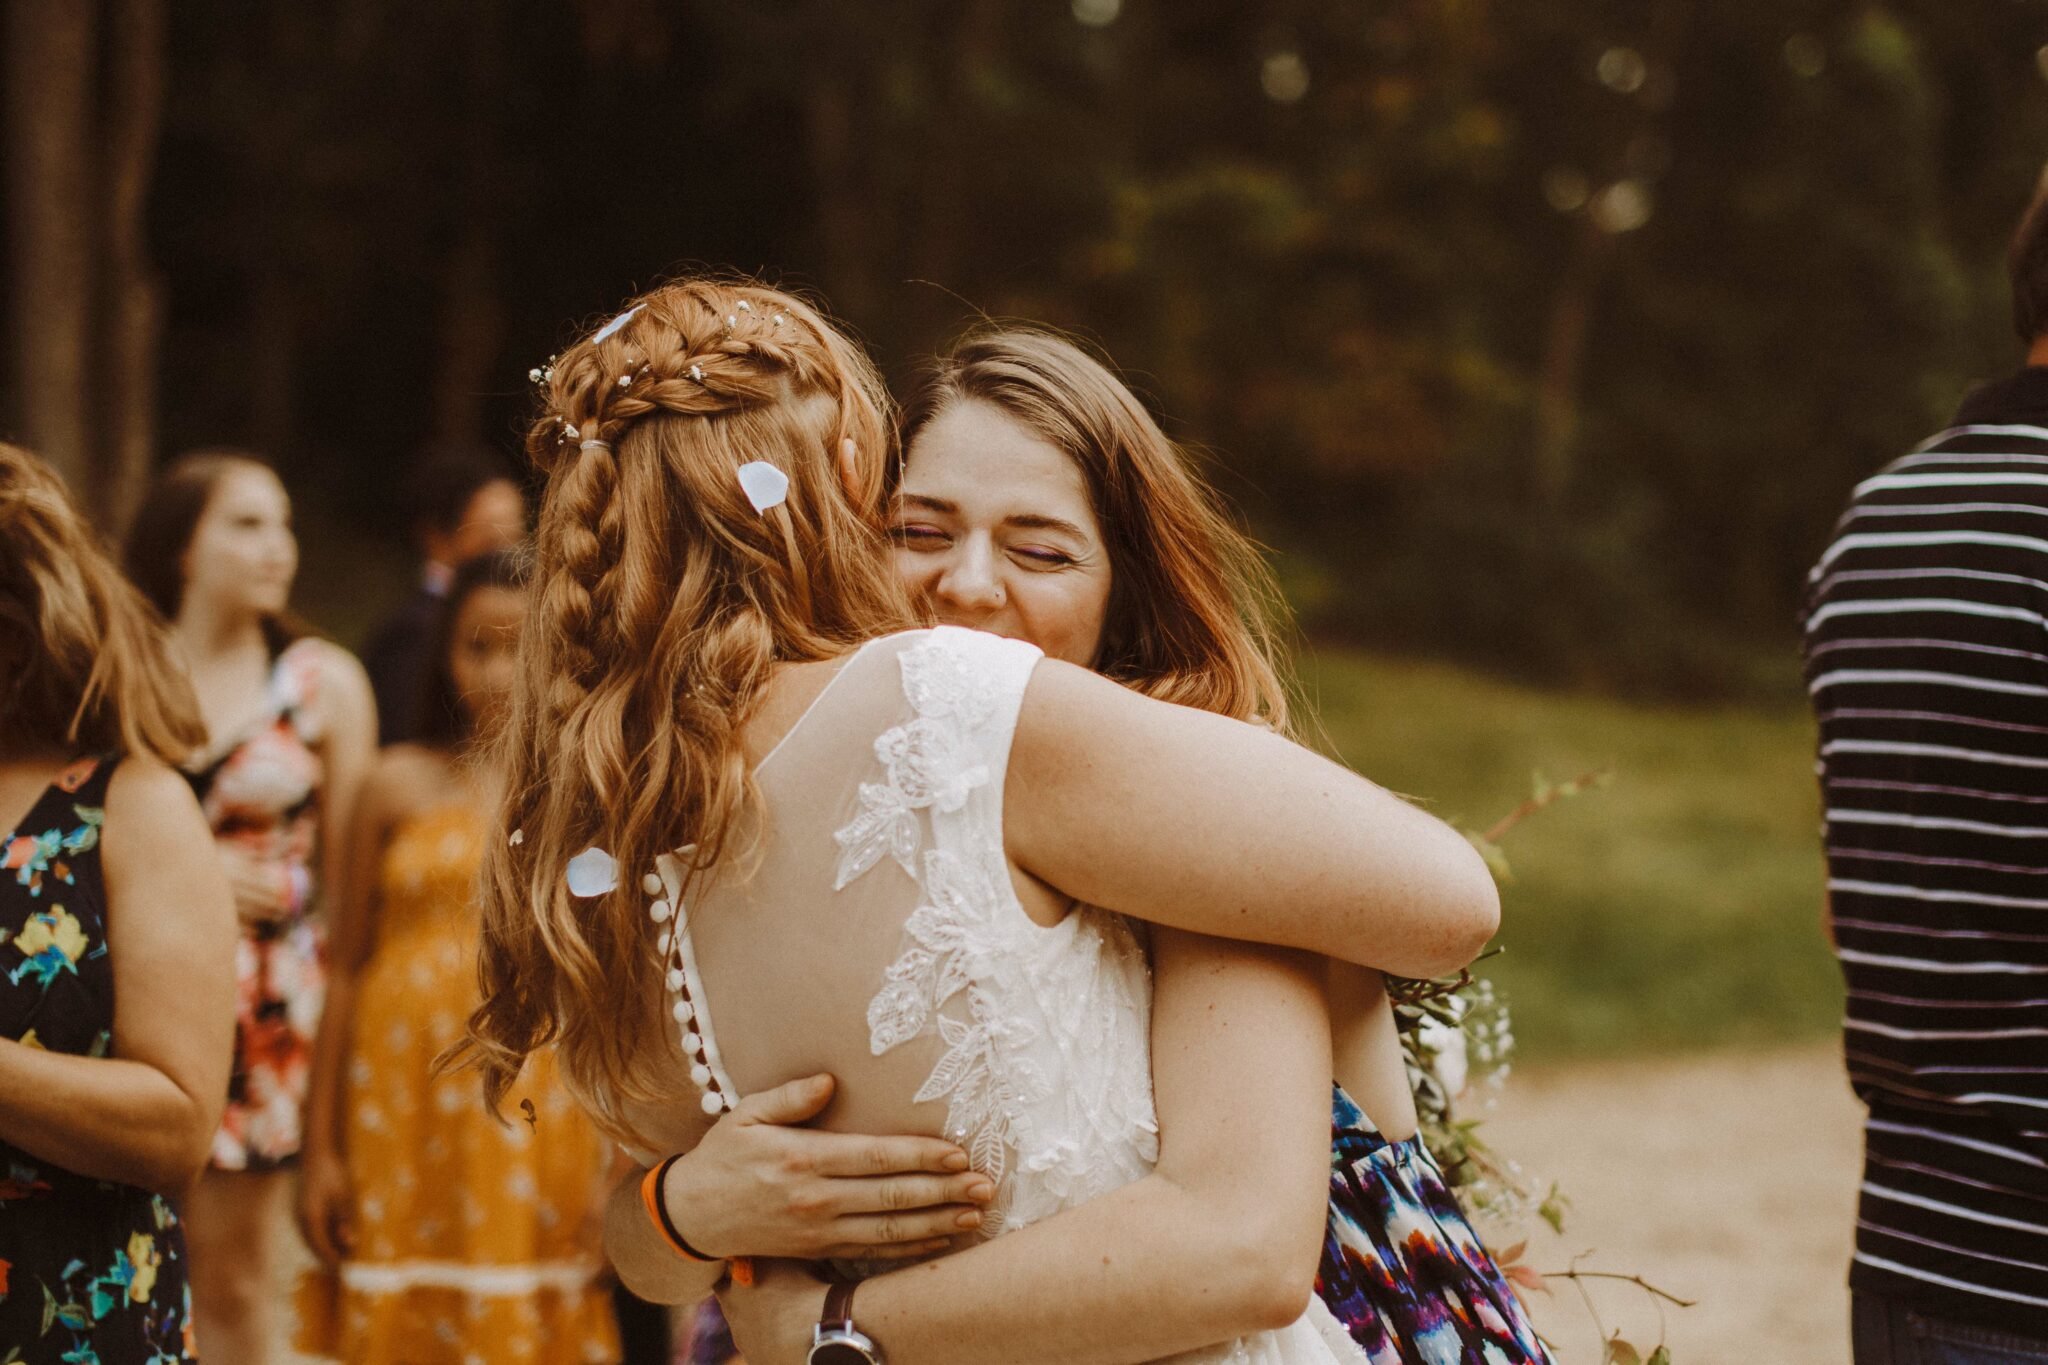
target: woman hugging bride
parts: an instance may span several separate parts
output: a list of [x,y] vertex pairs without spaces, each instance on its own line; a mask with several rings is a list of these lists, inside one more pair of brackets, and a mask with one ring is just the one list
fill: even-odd
[[670,1302],[702,1296],[737,1256],[828,1256],[835,1285],[779,1262],[737,1262],[724,1299],[754,1364],[946,1361],[1542,1362],[1542,1349],[1418,1143],[1378,972],[1433,976],[1469,962],[1494,930],[1498,905],[1484,865],[1454,830],[1293,742],[1249,586],[1255,561],[1127,390],[1071,345],[1036,333],[997,333],[962,346],[911,412],[901,465],[883,390],[859,348],[798,299],[754,284],[697,279],[657,288],[555,361],[528,448],[545,473],[531,621],[500,757],[502,816],[484,866],[483,1003],[471,1032],[494,1101],[532,1051],[548,1045],[594,1116],[653,1165],[613,1199],[607,1245],[629,1285]]

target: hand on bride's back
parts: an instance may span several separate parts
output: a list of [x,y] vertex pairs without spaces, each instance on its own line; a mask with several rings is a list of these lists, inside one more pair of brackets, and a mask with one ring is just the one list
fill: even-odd
[[928,1137],[848,1135],[797,1127],[823,1110],[834,1090],[831,1076],[813,1076],[744,1098],[669,1173],[664,1188],[670,1216],[690,1244],[708,1255],[854,1259],[922,1255],[945,1248],[954,1237],[973,1230],[996,1191],[987,1176],[968,1170],[966,1154],[954,1144]]

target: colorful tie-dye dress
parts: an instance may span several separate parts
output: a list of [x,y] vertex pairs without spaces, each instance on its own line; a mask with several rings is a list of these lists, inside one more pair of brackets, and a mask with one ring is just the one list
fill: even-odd
[[[0,1141],[0,1360],[51,1364],[146,1365],[195,1360],[183,1230],[168,1202],[147,1190],[76,1174]],[[62,1054],[104,1057],[111,1047],[115,1002],[99,844],[106,789],[116,763],[85,758],[67,769],[0,843],[0,1037]]]
[[1435,1160],[1418,1136],[1394,1143],[1379,1133],[1340,1085],[1333,1088],[1333,1135],[1329,1216],[1315,1290],[1375,1365],[1550,1365],[1550,1359],[1518,1299],[1466,1219]]
[[237,947],[237,1004],[234,1060],[228,1102],[213,1145],[211,1165],[236,1172],[272,1169],[295,1159],[301,1147],[301,1109],[310,1080],[311,1052],[325,989],[324,936],[320,923],[308,915],[324,765],[318,751],[317,694],[320,676],[317,642],[306,638],[282,650],[272,667],[264,711],[255,724],[188,774],[219,844],[233,844],[274,866],[282,882],[293,887],[291,911],[275,922],[244,927]]

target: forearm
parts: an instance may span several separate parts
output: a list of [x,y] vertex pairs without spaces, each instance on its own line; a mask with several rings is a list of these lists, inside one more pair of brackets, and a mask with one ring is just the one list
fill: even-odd
[[176,1193],[195,1176],[206,1161],[218,1115],[217,1107],[181,1089],[164,1071],[142,1062],[50,1052],[7,1039],[0,1044],[0,1140],[74,1174],[129,1184],[164,1193]]
[[[1310,1285],[1299,1264],[1314,1257],[1306,1245],[1299,1256],[1275,1257],[1263,1232],[1269,1221],[1263,1209],[1232,1204],[1155,1174],[1049,1220],[950,1257],[877,1277],[863,1284],[856,1298],[856,1320],[887,1352],[892,1365],[1001,1365],[1057,1359],[1068,1365],[1128,1365],[1285,1325],[1304,1311]],[[772,1358],[756,1365],[786,1365]]]
[[304,1104],[303,1130],[307,1147],[322,1146],[337,1153],[345,1149],[342,1095],[347,1070],[346,1060],[352,1046],[352,1026],[356,987],[355,972],[344,968],[333,973],[329,979],[309,1070],[307,1097]]
[[650,1302],[664,1304],[694,1304],[709,1295],[725,1272],[725,1262],[692,1262],[670,1248],[647,1214],[639,1189],[645,1173],[636,1170],[614,1187],[606,1205],[604,1224],[604,1251],[621,1280],[635,1295]]

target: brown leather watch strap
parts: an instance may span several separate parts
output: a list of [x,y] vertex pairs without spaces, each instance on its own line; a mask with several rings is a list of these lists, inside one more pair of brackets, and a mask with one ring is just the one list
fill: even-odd
[[820,1325],[829,1328],[841,1325],[849,1329],[853,1326],[851,1308],[853,1296],[858,1285],[857,1281],[833,1282],[827,1289]]

